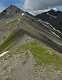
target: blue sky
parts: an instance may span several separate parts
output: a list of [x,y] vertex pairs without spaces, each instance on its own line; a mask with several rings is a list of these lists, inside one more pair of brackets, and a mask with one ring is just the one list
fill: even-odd
[[12,4],[13,4],[19,7],[20,9],[24,3],[25,7],[25,8],[29,9],[29,8],[33,9],[32,8],[36,9],[34,8],[39,9],[43,9],[44,7],[44,9],[48,7],[54,6],[58,6],[59,4],[59,7],[56,7],[61,10],[62,10],[62,0],[0,0],[0,11],[4,10],[5,8]]
[[24,0],[0,0],[0,11],[1,11],[10,5],[13,4],[19,7],[23,7],[22,6],[24,2]]

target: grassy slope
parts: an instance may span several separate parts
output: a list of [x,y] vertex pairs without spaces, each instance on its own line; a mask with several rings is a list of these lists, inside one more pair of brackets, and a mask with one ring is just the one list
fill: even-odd
[[62,55],[58,55],[56,51],[55,53],[55,51],[51,49],[46,47],[43,43],[41,43],[38,41],[34,40],[34,41],[29,42],[21,46],[20,46],[18,50],[22,49],[22,50],[26,51],[27,49],[31,51],[34,56],[35,60],[36,58],[37,63],[41,65],[43,64],[47,65],[45,64],[56,66],[57,70],[59,67],[61,70],[62,66]]
[[[10,52],[13,53],[14,52],[16,53],[17,52],[21,53],[19,52],[23,50],[26,51],[28,49],[31,51],[34,56],[35,60],[36,58],[37,63],[41,65],[42,64],[54,65],[58,68],[62,68],[62,54],[61,56],[55,53],[58,53],[56,52],[51,49],[46,47],[46,45],[45,47],[43,43],[42,45],[42,43],[35,40],[27,43],[26,41],[26,44],[22,45],[22,46],[19,44],[16,45],[19,46],[13,49],[12,48]],[[13,42],[16,38],[15,38],[18,32],[13,34],[14,33],[9,32],[11,33],[7,38],[7,40],[6,38],[1,46],[0,44],[0,51],[1,49],[0,53],[1,51],[5,51],[4,50],[7,46],[9,51],[10,50],[8,46]],[[7,24],[4,25],[10,29],[12,29],[12,28],[15,29],[16,28],[16,24],[17,20],[16,19],[13,23],[13,21]],[[12,31],[13,31],[14,30],[12,30]],[[18,35],[19,35],[19,34],[18,33]],[[14,46],[15,46],[15,45],[14,44]],[[13,52],[12,52],[12,51],[13,51]]]

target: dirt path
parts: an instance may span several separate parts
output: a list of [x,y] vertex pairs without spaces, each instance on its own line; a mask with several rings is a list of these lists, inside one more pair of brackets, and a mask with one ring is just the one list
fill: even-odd
[[35,62],[32,55],[31,56],[30,51],[27,51],[23,53],[20,55],[21,54],[14,55],[13,54],[11,58],[8,54],[7,54],[4,60],[4,58],[1,59],[0,64],[0,80],[32,80],[33,76],[32,78],[32,69],[33,65]]
[[18,54],[14,55],[16,54],[11,55],[7,54],[3,57],[0,58],[0,80],[62,80],[62,73],[59,71],[55,71],[53,68],[53,66],[49,65],[50,66],[46,65],[45,67],[44,63],[42,66],[38,65],[36,64],[38,63],[36,63],[34,58],[29,50],[28,49],[25,53],[24,51],[20,54]]

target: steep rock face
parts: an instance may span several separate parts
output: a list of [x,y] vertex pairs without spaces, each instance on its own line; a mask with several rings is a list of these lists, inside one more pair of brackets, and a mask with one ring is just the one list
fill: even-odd
[[10,5],[9,7],[4,10],[4,11],[0,13],[0,19],[5,18],[16,16],[18,14],[22,13],[23,11],[15,6],[14,5]]
[[62,12],[61,11],[57,11],[51,10],[49,11],[44,13],[38,14],[40,15],[35,16],[36,18],[41,19],[45,21],[50,23],[52,25],[57,29],[59,29],[62,33]]

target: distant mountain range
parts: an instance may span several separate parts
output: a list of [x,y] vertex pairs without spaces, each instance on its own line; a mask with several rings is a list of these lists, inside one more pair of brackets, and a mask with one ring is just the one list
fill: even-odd
[[52,9],[51,10],[37,15],[35,17],[39,19],[40,19],[49,23],[57,29],[61,31],[62,33],[62,12],[60,11],[56,11]]
[[[28,35],[33,38],[37,39],[43,42],[48,46],[54,49],[55,50],[60,51],[58,52],[62,52],[62,32],[61,34],[62,30],[62,12],[58,11],[52,10],[39,14],[35,16],[30,14],[30,13],[27,12],[22,10],[23,9],[20,9],[13,5],[10,5],[9,7],[4,10],[4,11],[0,13],[0,33],[1,31],[0,36],[0,40],[3,41],[3,45],[2,43],[0,46],[1,51],[7,47],[8,46],[15,41],[16,41],[18,45],[18,41],[19,39],[21,43],[21,35],[23,36],[24,34]],[[6,36],[4,41],[3,37],[2,39],[1,37],[5,36],[4,35]],[[55,30],[57,29],[61,31],[59,31]],[[55,27],[56,29],[53,28]],[[51,26],[52,24],[52,28]],[[51,24],[48,24],[49,23]]]
[[10,5],[9,7],[4,10],[4,11],[0,13],[0,20],[5,18],[5,19],[10,17],[10,18],[20,14],[22,13],[27,14],[27,16],[37,19],[40,19],[51,24],[51,25],[62,32],[62,12],[61,11],[53,10],[55,9],[48,10],[35,16],[31,14],[20,9],[13,5]]

